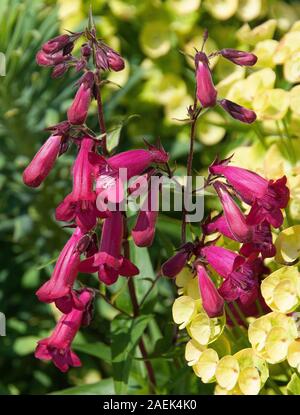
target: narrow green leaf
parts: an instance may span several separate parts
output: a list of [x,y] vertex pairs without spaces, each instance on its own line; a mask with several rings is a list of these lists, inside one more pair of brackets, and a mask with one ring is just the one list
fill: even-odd
[[109,346],[101,342],[97,342],[97,343],[90,344],[84,343],[73,343],[73,349],[77,351],[85,353],[92,356],[96,357],[109,363],[111,362],[111,351]]
[[292,376],[290,381],[287,386],[287,390],[289,395],[300,395],[300,381],[299,374],[298,376],[295,372]]
[[92,384],[82,385],[50,393],[50,395],[114,395],[114,387],[112,378],[108,378]]
[[115,394],[126,394],[128,387],[128,380],[129,376],[135,349],[152,316],[140,316],[134,319],[130,319],[119,315],[113,321],[111,325],[112,345],[111,349],[112,355],[112,361],[114,377]]
[[122,125],[120,125],[116,127],[111,131],[107,133],[107,148],[110,153],[114,148],[118,146],[121,132],[122,128]]

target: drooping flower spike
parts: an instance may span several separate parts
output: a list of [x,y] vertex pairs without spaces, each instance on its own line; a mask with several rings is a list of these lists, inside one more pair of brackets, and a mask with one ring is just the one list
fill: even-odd
[[42,360],[51,360],[60,371],[65,372],[71,367],[79,367],[81,364],[79,357],[71,350],[71,344],[80,328],[82,326],[89,324],[90,318],[91,304],[93,297],[93,292],[88,289],[84,289],[78,294],[78,300],[82,305],[82,309],[80,310],[73,308],[66,314],[61,317],[56,326],[52,334],[47,338],[39,341],[35,353],[35,357]]

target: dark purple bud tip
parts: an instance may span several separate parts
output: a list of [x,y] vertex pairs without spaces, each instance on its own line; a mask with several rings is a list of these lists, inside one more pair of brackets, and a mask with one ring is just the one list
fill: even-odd
[[252,66],[256,64],[257,60],[257,56],[251,53],[246,52],[228,48],[226,49],[221,49],[220,54],[225,58],[240,66]]
[[256,114],[255,112],[237,104],[229,100],[223,99],[217,102],[222,106],[224,110],[230,114],[230,116],[244,123],[250,124],[254,122],[256,119]]
[[121,56],[116,52],[112,50],[111,50],[107,52],[107,56],[110,69],[114,70],[115,71],[120,71],[124,69],[125,65],[125,63]]
[[45,53],[50,54],[57,52],[65,47],[69,44],[71,40],[71,36],[64,34],[66,35],[61,35],[49,40],[44,44],[42,48]]
[[65,63],[61,63],[61,64],[56,65],[53,70],[51,76],[54,79],[61,77],[67,72],[68,68],[68,67]]
[[87,44],[83,44],[81,48],[81,52],[82,56],[86,58],[90,57],[90,56],[92,52],[92,51],[91,47]]

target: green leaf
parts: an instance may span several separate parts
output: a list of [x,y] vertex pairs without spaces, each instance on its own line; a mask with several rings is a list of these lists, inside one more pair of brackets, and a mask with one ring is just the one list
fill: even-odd
[[[150,287],[152,282],[156,277],[152,264],[148,249],[144,248],[137,247],[131,240],[131,245],[130,243],[132,257],[131,259],[134,264],[138,267],[140,271],[139,275],[135,276],[134,278],[136,282],[135,287],[136,285],[136,290],[137,296],[139,301],[141,301],[143,297],[146,293]],[[154,294],[155,293],[156,286],[153,290]],[[148,300],[152,297],[149,296]]]
[[111,325],[112,345],[111,349],[115,391],[116,394],[126,394],[128,386],[128,381],[135,349],[152,316],[140,316],[134,319],[130,319],[119,315],[113,321]]
[[118,146],[121,132],[123,125],[120,125],[116,127],[111,131],[107,133],[107,148],[110,153],[114,148]]
[[50,393],[50,395],[114,395],[114,387],[112,378],[108,378],[92,384],[82,385]]
[[34,336],[24,336],[26,337],[21,337],[16,340],[13,346],[15,353],[21,356],[24,356],[32,353],[35,349],[39,338]]
[[39,282],[39,272],[38,270],[34,268],[30,268],[23,274],[22,279],[22,286],[25,288],[36,288]]
[[101,342],[96,342],[98,343],[89,344],[85,343],[85,344],[81,343],[75,344],[77,343],[73,343],[72,348],[77,351],[85,353],[92,356],[96,357],[109,363],[111,362],[111,352],[110,347],[105,344]]
[[300,377],[295,372],[292,376],[290,381],[287,386],[287,390],[289,395],[300,395]]

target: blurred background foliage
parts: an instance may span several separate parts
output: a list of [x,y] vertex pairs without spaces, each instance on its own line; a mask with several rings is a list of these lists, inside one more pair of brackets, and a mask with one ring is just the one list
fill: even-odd
[[[45,184],[36,190],[26,188],[22,183],[21,172],[47,136],[43,129],[63,120],[74,93],[75,73],[59,80],[51,80],[50,71],[38,67],[35,62],[35,54],[43,42],[66,29],[77,30],[85,27],[91,2],[99,35],[126,58],[127,68],[119,73],[109,73],[108,78],[120,87],[109,83],[104,91],[105,113],[109,130],[114,130],[128,119],[115,137],[121,150],[143,146],[142,137],[152,142],[159,136],[177,167],[177,174],[184,172],[189,143],[189,126],[178,120],[186,118],[186,107],[191,104],[195,84],[194,79],[193,61],[181,52],[191,54],[200,47],[203,30],[208,27],[210,36],[206,46],[208,52],[227,47],[255,50],[259,57],[258,68],[249,72],[217,58],[213,61],[215,81],[220,94],[258,110],[259,122],[251,129],[229,119],[221,110],[212,110],[202,117],[198,126],[194,165],[195,171],[202,172],[217,154],[226,155],[234,150],[244,165],[264,159],[266,143],[274,143],[287,124],[292,134],[297,137],[300,117],[297,90],[293,94],[293,106],[283,93],[300,81],[300,24],[300,6],[298,1],[255,0],[49,0],[0,0],[0,52],[6,53],[7,76],[0,78],[0,185],[1,199],[0,222],[0,310],[7,316],[7,336],[0,338],[0,394],[63,393],[148,393],[148,388],[144,365],[135,347],[135,341],[146,328],[145,341],[156,373],[158,393],[181,394],[187,393],[202,394],[212,393],[212,386],[202,384],[184,362],[183,348],[173,342],[175,331],[172,321],[171,308],[176,292],[171,282],[161,278],[144,303],[140,320],[131,329],[131,337],[122,336],[122,328],[129,324],[102,300],[97,300],[95,317],[90,327],[80,332],[74,347],[82,359],[83,367],[62,375],[51,365],[36,360],[32,354],[37,340],[48,335],[57,317],[52,307],[38,302],[34,292],[50,275],[56,258],[67,238],[68,231],[54,221],[54,209],[70,189],[70,169],[74,154],[74,148],[61,158]],[[160,264],[179,244],[180,233],[179,216],[163,213],[160,218],[154,245],[148,250],[132,246],[132,255],[142,272],[136,279],[139,299],[143,297],[155,279]],[[124,279],[110,289],[115,305],[127,310],[131,309]],[[287,149],[279,146],[280,155],[273,151],[265,166],[278,165],[279,157],[287,164],[291,156]],[[124,346],[123,362],[129,362],[129,370],[115,363],[114,356],[120,344]],[[87,122],[91,128],[97,128],[94,106]],[[91,276],[88,284],[96,286],[96,280]],[[299,211],[296,197],[295,216]],[[286,33],[297,32],[286,39]],[[118,379],[120,366],[123,378]],[[81,277],[83,284],[87,277]]]

